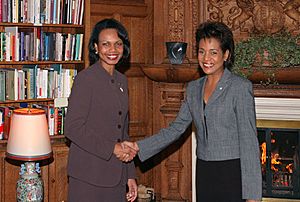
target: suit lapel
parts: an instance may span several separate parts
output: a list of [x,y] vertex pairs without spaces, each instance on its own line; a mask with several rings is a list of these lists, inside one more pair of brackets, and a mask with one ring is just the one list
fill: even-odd
[[224,91],[227,88],[228,84],[229,83],[227,83],[230,78],[232,73],[226,68],[225,68],[224,72],[214,91],[210,98],[209,99],[207,105],[209,105],[213,103]]
[[196,100],[194,101],[195,105],[195,110],[198,114],[200,111],[199,117],[201,120],[202,124],[204,124],[204,113],[203,98],[204,86],[206,79],[206,77],[203,77],[205,78],[199,80],[199,84],[198,85],[195,89],[195,96],[196,94],[195,98]]

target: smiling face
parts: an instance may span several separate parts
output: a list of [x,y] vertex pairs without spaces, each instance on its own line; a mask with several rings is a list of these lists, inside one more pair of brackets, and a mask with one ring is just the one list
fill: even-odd
[[107,70],[112,70],[119,61],[122,58],[124,49],[123,42],[119,37],[116,29],[114,29],[108,28],[110,29],[105,29],[100,32],[99,36],[99,40],[98,44],[95,44],[95,50],[97,51],[100,58],[100,62],[103,67]]
[[205,38],[200,40],[199,44],[198,57],[198,61],[203,71],[208,75],[220,75],[223,73],[224,69],[224,61],[226,61],[229,55],[229,51],[227,50],[224,54],[221,48],[220,43],[217,39],[213,38]]

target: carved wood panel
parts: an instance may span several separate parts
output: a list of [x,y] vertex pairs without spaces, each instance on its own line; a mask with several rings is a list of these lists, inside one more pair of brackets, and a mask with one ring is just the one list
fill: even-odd
[[98,1],[92,1],[90,11],[91,9],[91,31],[96,23],[102,19],[107,18],[114,18],[120,21],[126,28],[129,34],[129,38],[131,43],[131,56],[130,61],[133,63],[151,63],[153,58],[152,43],[152,37],[153,31],[152,26],[152,15],[153,9],[152,4],[150,0],[144,2],[140,1],[138,3],[133,1],[129,2],[125,1],[116,1],[109,3]]
[[[154,184],[154,188],[161,190],[161,196],[164,201],[191,201],[191,138],[190,133],[192,132],[188,129],[184,135],[175,143],[171,145],[157,156],[155,160],[159,163],[155,173],[155,178],[158,182]],[[156,117],[153,121],[153,132],[156,133],[162,128],[167,127],[175,118],[178,112],[184,97],[185,89],[185,85],[180,83],[162,83],[154,82],[153,93],[153,99],[155,100],[153,103],[153,116]]]
[[236,37],[239,38],[249,37],[250,33],[262,33],[273,34],[279,32],[283,30],[293,33],[299,33],[300,13],[299,9],[300,5],[300,0],[244,0],[240,1],[236,0],[223,0],[219,1],[213,0],[208,0],[205,15],[207,19],[221,21],[225,22],[233,30]]
[[[282,31],[289,32],[292,34],[300,34],[300,0],[240,0],[205,0],[198,9],[203,11],[203,15],[200,21],[212,20],[221,21],[227,24],[233,31],[235,40],[238,41],[245,39],[257,34],[274,34]],[[299,85],[282,85],[274,86],[255,85],[255,95],[258,96],[285,97],[299,97]],[[298,82],[293,82],[293,84],[298,84]],[[281,74],[284,78],[284,73]]]
[[197,0],[164,0],[160,1],[153,1],[154,5],[154,41],[153,40],[154,48],[154,64],[161,64],[166,56],[166,51],[165,42],[170,41],[188,42],[187,53],[187,57],[190,59],[195,58],[196,53],[195,44],[195,31],[198,25],[199,19],[199,4]]

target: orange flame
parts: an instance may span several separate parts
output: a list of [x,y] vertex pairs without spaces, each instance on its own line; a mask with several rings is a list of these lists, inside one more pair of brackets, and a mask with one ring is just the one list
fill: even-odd
[[285,167],[288,171],[289,173],[293,173],[293,164],[291,163],[289,164]]
[[263,166],[266,162],[266,142],[263,142],[261,145],[262,153],[261,151],[262,155],[261,153],[261,161]]
[[271,154],[271,169],[274,171],[278,171],[277,167],[276,169],[275,166],[276,165],[283,164],[277,159],[280,157],[278,153],[274,153],[276,154]]

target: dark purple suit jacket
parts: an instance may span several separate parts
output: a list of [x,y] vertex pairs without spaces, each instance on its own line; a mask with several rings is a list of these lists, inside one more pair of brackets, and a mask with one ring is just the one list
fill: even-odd
[[82,71],[76,76],[70,96],[65,125],[65,134],[71,141],[68,163],[68,175],[97,186],[108,187],[112,187],[119,184],[123,173],[127,183],[127,179],[132,179],[136,178],[134,163],[124,163],[118,160],[113,153],[114,146],[119,140],[129,139],[128,132],[128,87],[126,77],[122,74],[115,70],[112,77],[98,62]]

